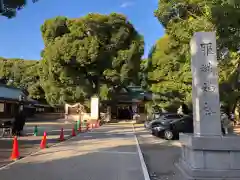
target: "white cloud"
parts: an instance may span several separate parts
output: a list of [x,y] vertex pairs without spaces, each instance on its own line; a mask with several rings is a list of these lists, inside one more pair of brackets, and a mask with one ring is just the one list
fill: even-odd
[[135,4],[134,3],[130,1],[128,1],[123,3],[122,3],[120,7],[122,8],[126,8],[131,6]]

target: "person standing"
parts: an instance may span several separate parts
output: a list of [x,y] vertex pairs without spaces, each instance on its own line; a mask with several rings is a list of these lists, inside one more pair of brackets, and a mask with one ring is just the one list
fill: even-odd
[[186,114],[185,115],[189,114],[189,109],[187,105],[183,103],[182,103],[179,108],[178,107],[177,113],[182,115]]
[[236,122],[234,113],[230,113],[230,119],[233,123],[234,127],[237,123]]
[[221,121],[222,131],[223,135],[229,134],[228,133],[228,131],[229,119],[226,113],[222,112],[221,113]]
[[24,112],[23,105],[19,107],[19,109],[15,115],[13,124],[12,133],[14,135],[20,136],[22,131],[23,131],[24,126],[26,121],[26,118]]

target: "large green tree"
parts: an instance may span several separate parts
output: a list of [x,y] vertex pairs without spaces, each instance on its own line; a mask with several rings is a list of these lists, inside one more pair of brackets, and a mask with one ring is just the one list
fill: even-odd
[[142,59],[141,62],[140,66],[139,79],[139,83],[136,84],[139,85],[143,88],[143,89],[148,90],[147,75],[148,71],[147,73],[148,62],[148,58],[144,58],[146,59]]
[[[239,77],[238,62],[239,56],[237,52],[239,47],[240,18],[239,3],[234,0],[229,1],[223,0],[207,0],[203,1],[199,0],[177,0],[173,1],[163,0],[159,0],[159,6],[155,13],[155,15],[166,30],[169,41],[166,43],[163,37],[160,41],[164,42],[160,48],[159,52],[154,53],[157,54],[166,54],[167,56],[156,58],[160,63],[168,58],[168,64],[172,63],[174,67],[179,67],[179,73],[175,73],[176,68],[172,70],[170,64],[164,68],[160,68],[157,66],[151,68],[153,68],[150,72],[159,70],[158,74],[162,74],[160,78],[161,79],[167,76],[177,77],[175,75],[179,77],[171,81],[173,83],[166,83],[163,89],[168,89],[167,91],[171,92],[171,90],[177,90],[178,94],[182,92],[184,85],[188,89],[188,85],[191,81],[190,72],[190,60],[189,43],[194,32],[205,31],[216,31],[217,35],[218,57],[220,61],[220,84],[221,100],[226,101],[224,94],[226,88],[231,89],[235,97],[239,96],[238,91],[239,82],[235,80]],[[181,88],[175,88],[179,85],[179,80],[181,80]],[[160,93],[164,90],[161,88],[155,91]],[[183,99],[189,99],[185,93]],[[228,102],[228,104],[234,104],[237,102]],[[165,73],[165,69],[169,69],[169,72]],[[233,69],[231,70],[226,67],[227,65]],[[171,101],[172,98],[167,98],[167,101]],[[237,99],[235,98],[230,98],[234,101]]]
[[[26,6],[27,2],[27,0],[0,0],[0,15],[10,18],[12,18],[16,16],[17,11],[21,9]],[[39,0],[32,0],[33,3],[37,2]]]
[[29,97],[40,101],[41,102],[45,102],[45,95],[43,89],[42,89],[40,84],[38,71],[39,67],[39,61],[28,60],[18,59],[12,59],[0,58],[0,77],[1,83],[2,83],[26,90],[29,94]]
[[124,15],[113,13],[109,15],[89,14],[84,17],[73,19],[69,19],[65,17],[58,17],[45,21],[41,28],[43,38],[45,46],[42,54],[40,79],[48,101],[53,104],[60,104],[66,102],[71,102],[82,101],[94,94],[100,94],[104,100],[112,97],[114,90],[122,86],[126,86],[131,83],[138,81],[138,75],[140,68],[140,63],[144,48],[143,38],[138,33]]
[[[153,50],[149,56],[148,60],[147,69],[148,74],[147,75],[147,81],[150,89],[154,94],[153,99],[157,105],[158,103],[162,107],[169,108],[173,105],[178,107],[178,103],[183,102],[188,102],[191,94],[191,77],[190,66],[187,59],[178,57],[178,46],[176,42],[167,35],[166,35],[159,40],[158,40]],[[174,46],[175,50],[176,51],[172,51]]]

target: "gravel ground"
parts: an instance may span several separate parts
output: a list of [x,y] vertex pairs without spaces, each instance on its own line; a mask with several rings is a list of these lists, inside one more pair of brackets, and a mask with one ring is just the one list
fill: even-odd
[[179,142],[177,141],[167,141],[153,136],[143,128],[138,126],[139,127],[135,127],[136,134],[143,154],[149,173],[151,180],[179,180],[183,179],[177,168],[175,167],[174,163],[177,162],[180,156],[181,150],[181,146]]

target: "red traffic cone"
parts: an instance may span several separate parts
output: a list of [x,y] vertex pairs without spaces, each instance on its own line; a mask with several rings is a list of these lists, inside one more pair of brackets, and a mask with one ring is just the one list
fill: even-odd
[[72,128],[72,137],[76,136],[75,130],[76,129]]
[[64,135],[63,128],[61,128],[60,138],[59,139],[60,141],[64,141]]
[[45,149],[47,144],[47,135],[45,131],[40,145],[41,150],[42,149]]
[[20,158],[19,152],[18,141],[16,135],[13,140],[13,146],[12,153],[10,159],[12,160],[16,160]]

